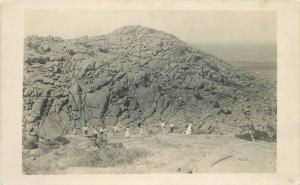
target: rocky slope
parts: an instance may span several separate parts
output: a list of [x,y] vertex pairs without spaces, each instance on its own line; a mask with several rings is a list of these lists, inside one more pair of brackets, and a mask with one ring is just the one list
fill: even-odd
[[176,125],[175,132],[184,132],[188,123],[194,123],[193,130],[195,134],[207,133],[226,134],[239,134],[249,129],[254,131],[259,139],[268,139],[276,137],[276,84],[257,79],[243,70],[235,68],[213,56],[191,47],[173,35],[142,26],[125,26],[105,35],[65,40],[58,37],[46,37],[30,36],[25,38],[24,54],[23,123],[24,143],[37,143],[39,138],[53,138],[69,133],[73,124],[80,125],[104,125],[109,128],[116,124],[121,128],[128,126],[136,129],[137,122],[142,122],[143,126],[150,132],[156,132],[158,128],[158,122],[160,118]]

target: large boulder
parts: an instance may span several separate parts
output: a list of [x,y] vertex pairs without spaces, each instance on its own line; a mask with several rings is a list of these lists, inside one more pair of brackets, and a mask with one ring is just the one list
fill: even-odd
[[156,92],[153,87],[150,87],[146,88],[141,88],[137,93],[138,103],[142,112],[143,112],[143,116],[146,118],[150,116],[155,112],[157,104],[156,100],[159,99],[156,97],[159,97],[159,92]]
[[92,93],[96,91],[96,90],[100,90],[103,87],[107,85],[111,82],[112,78],[113,77],[106,77],[104,78],[99,78],[95,79],[93,83],[88,85],[84,88],[84,92],[87,93]]
[[108,105],[110,93],[110,87],[107,87],[100,90],[96,91],[95,92],[86,94],[85,103],[86,103],[85,106],[95,109],[95,110],[93,113],[92,117],[101,118],[107,110],[108,109]]
[[71,127],[71,123],[67,114],[63,112],[59,113],[61,114],[55,115],[50,115],[45,118],[45,120],[40,123],[39,133],[39,137],[43,138],[52,139],[57,137],[62,136],[68,133]]
[[31,111],[32,109],[32,113],[31,116],[35,117],[32,119],[39,117],[41,117],[43,113],[45,108],[46,108],[48,100],[46,97],[39,97],[35,102],[33,105]]

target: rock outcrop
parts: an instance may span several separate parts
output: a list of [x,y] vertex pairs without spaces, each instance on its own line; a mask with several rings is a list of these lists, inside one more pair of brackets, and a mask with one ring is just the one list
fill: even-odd
[[109,127],[117,124],[121,127],[136,127],[137,123],[142,121],[147,130],[156,131],[159,119],[167,120],[168,123],[176,123],[175,132],[183,132],[188,123],[194,123],[193,129],[194,133],[240,134],[247,129],[262,131],[272,138],[276,133],[276,84],[255,78],[243,70],[235,68],[212,55],[191,47],[173,35],[141,26],[124,26],[106,35],[80,38],[67,40],[57,37],[46,37],[30,36],[25,38],[23,106],[24,113],[23,118],[25,141],[37,142],[41,138],[53,138],[69,133],[73,125],[80,125],[91,124],[98,125],[103,124]]

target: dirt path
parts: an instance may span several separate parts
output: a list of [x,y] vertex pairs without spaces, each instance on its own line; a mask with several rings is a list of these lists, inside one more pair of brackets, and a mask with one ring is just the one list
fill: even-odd
[[276,143],[270,143],[259,141],[252,142],[233,138],[229,136],[211,135],[194,135],[190,136],[173,134],[175,135],[154,135],[134,136],[128,139],[120,138],[115,138],[111,139],[111,142],[122,142],[127,148],[143,148],[149,152],[149,155],[145,158],[138,159],[132,164],[126,164],[113,167],[103,168],[96,168],[74,167],[65,170],[64,173],[69,174],[114,173],[180,173],[200,173],[223,172],[275,172],[276,162]]

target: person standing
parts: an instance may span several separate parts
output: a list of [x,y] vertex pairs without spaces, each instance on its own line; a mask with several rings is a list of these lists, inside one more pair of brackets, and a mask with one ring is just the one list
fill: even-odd
[[113,134],[116,135],[117,133],[118,127],[116,126],[114,126],[113,130]]
[[98,134],[98,132],[95,126],[94,125],[92,130],[93,134],[93,137],[96,138],[97,138]]
[[99,137],[102,139],[100,140],[104,139],[104,128],[102,126],[99,131]]
[[130,137],[129,128],[126,128],[125,137],[128,138]]
[[143,133],[143,128],[141,126],[140,129],[139,133],[141,136],[144,132]]
[[77,135],[77,127],[75,121],[72,121],[73,134],[76,135]]
[[189,123],[188,127],[186,131],[186,135],[192,135],[192,123]]
[[160,125],[161,131],[164,135],[165,133],[165,122],[161,120],[159,121]]
[[173,133],[174,131],[174,126],[175,126],[172,122],[170,125],[170,133]]
[[96,128],[94,128],[95,145],[96,147],[100,147],[105,145],[104,135],[104,131],[101,127],[99,130]]
[[83,126],[83,136],[87,136],[88,134],[88,128],[85,124],[85,126]]
[[250,137],[251,141],[255,141],[254,135],[254,131],[250,128],[248,128],[248,134]]
[[77,128],[75,128],[77,127],[73,128],[73,134],[76,135],[77,135]]
[[139,134],[142,135],[143,133],[142,123],[140,121],[138,124],[139,132]]

